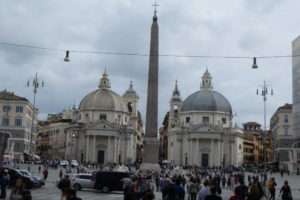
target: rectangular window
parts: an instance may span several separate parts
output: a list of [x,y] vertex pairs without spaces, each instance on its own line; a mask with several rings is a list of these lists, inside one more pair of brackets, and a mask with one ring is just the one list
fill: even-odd
[[284,130],[284,135],[287,136],[288,134],[288,128],[285,127]]
[[23,113],[23,106],[16,106],[16,113]]
[[11,108],[9,105],[4,105],[3,108],[3,112],[9,112]]
[[9,126],[9,118],[3,118],[2,121],[2,126]]
[[190,117],[186,117],[186,123],[189,123],[190,121]]
[[15,126],[22,126],[22,119],[15,119]]
[[226,124],[226,118],[222,118],[222,123],[225,124]]
[[285,115],[284,118],[284,122],[287,123],[288,123],[288,115]]
[[203,123],[209,123],[209,117],[203,117],[202,120]]
[[106,120],[107,118],[106,114],[100,114],[100,120]]

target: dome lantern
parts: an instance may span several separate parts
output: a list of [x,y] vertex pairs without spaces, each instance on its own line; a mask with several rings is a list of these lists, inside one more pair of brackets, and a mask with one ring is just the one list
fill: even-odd
[[200,89],[208,90],[212,90],[213,88],[212,81],[212,77],[208,71],[208,69],[206,69],[206,70],[202,77],[202,83],[200,85]]
[[108,77],[108,73],[107,75],[106,68],[103,74],[101,80],[100,78],[99,88],[103,89],[107,89],[111,88],[110,79]]

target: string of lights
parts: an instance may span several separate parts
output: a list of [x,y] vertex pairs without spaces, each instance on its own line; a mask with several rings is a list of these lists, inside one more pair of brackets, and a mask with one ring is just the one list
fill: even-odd
[[[64,59],[64,61],[69,62],[70,60],[69,56],[71,52],[73,53],[94,54],[118,55],[127,56],[138,56],[147,57],[151,56],[149,54],[135,53],[119,52],[101,51],[97,51],[75,50],[71,50],[58,48],[54,48],[39,46],[30,45],[13,43],[4,42],[0,42],[0,45],[5,46],[9,46],[25,48],[37,49],[41,50],[50,51],[62,51],[66,53],[66,55]],[[187,58],[204,58],[225,59],[253,59],[253,63],[252,68],[258,68],[257,64],[256,63],[256,59],[266,59],[279,58],[283,58],[300,57],[300,55],[281,55],[259,56],[228,56],[206,55],[186,55],[166,54],[160,54],[156,56],[162,57],[166,57]]]

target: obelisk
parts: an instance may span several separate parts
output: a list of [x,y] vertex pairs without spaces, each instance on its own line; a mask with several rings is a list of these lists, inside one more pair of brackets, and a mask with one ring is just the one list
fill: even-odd
[[159,170],[158,159],[159,161],[159,148],[158,129],[157,125],[158,111],[158,83],[159,49],[159,36],[157,20],[156,11],[156,7],[158,6],[155,1],[155,9],[151,28],[150,51],[149,63],[148,82],[147,100],[146,117],[146,126],[144,142],[143,153],[143,163],[141,167],[143,171],[146,169],[153,170]]

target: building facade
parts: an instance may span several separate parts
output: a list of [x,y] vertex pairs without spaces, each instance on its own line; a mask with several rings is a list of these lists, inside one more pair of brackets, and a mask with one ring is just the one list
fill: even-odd
[[234,165],[239,167],[243,162],[243,135],[241,129],[232,127],[232,110],[229,101],[221,94],[213,90],[212,77],[207,69],[202,78],[200,86],[200,90],[192,94],[183,101],[181,100],[180,93],[176,82],[175,87],[170,102],[170,107],[168,121],[168,128],[167,132],[168,140],[168,160],[175,165],[197,165],[205,167]]
[[100,81],[99,88],[85,96],[80,103],[78,110],[76,123],[65,129],[66,137],[66,159],[71,160],[77,160],[81,162],[99,163],[103,164],[108,163],[124,163],[128,164],[141,161],[144,131],[143,133],[143,123],[138,108],[138,102],[139,98],[133,88],[133,84],[131,82],[128,90],[121,96],[111,90],[111,84],[107,74],[105,71]]
[[[63,113],[59,113],[61,114],[49,115],[48,116],[47,120],[38,122],[38,126],[37,149],[37,155],[39,155],[42,160],[44,160],[65,159],[66,145],[66,138],[65,129],[71,125],[73,121],[71,120],[73,119],[68,116],[64,116]],[[63,112],[68,112],[69,114],[69,111],[65,111]]]
[[272,133],[273,143],[273,157],[274,161],[276,161],[280,163],[280,167],[286,169],[288,169],[288,163],[290,162],[289,153],[287,149],[291,148],[292,144],[294,143],[293,126],[293,117],[292,112],[293,109],[292,104],[286,104],[278,108],[271,118],[270,123],[270,128]]
[[8,132],[10,136],[7,147],[5,153],[11,156],[11,158],[21,162],[28,161],[30,153],[32,155],[32,159],[35,155],[36,132],[37,120],[37,111],[26,98],[18,96],[11,92],[5,90],[0,92],[0,127],[1,131]]

